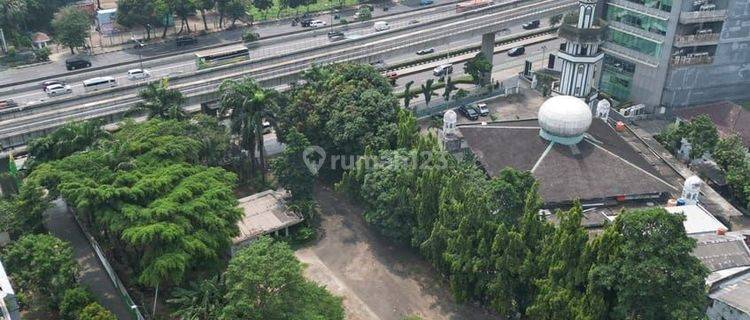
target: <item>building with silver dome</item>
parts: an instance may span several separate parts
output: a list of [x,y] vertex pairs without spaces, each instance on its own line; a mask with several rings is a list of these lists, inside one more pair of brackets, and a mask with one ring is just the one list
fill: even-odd
[[662,178],[657,170],[607,124],[598,113],[594,117],[590,108],[580,99],[570,96],[555,96],[545,101],[540,108],[536,119],[527,119],[470,124],[459,124],[451,131],[461,144],[451,143],[452,148],[445,147],[459,156],[467,150],[473,153],[488,176],[496,176],[506,167],[530,171],[539,182],[539,192],[547,208],[565,207],[578,198],[584,205],[607,206],[636,201],[665,202],[668,197],[680,194],[680,186],[672,186]]

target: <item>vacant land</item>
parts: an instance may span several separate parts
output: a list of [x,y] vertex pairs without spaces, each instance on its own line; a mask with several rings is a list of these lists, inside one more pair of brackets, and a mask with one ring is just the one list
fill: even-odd
[[360,209],[347,202],[342,196],[324,188],[319,188],[316,197],[321,207],[323,214],[321,226],[323,234],[318,242],[308,247],[296,251],[296,256],[307,265],[306,276],[328,287],[333,293],[343,297],[348,319],[367,320],[371,319],[396,320],[409,315],[418,315],[425,319],[435,320],[446,319],[499,319],[481,308],[470,305],[462,305],[455,303],[445,285],[430,266],[408,247],[403,247],[379,236],[368,228],[362,218]]

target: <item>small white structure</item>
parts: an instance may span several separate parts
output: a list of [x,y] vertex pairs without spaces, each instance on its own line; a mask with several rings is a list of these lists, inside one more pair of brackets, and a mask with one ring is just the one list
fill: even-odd
[[540,132],[540,136],[549,141],[566,145],[572,145],[576,144],[582,140],[592,121],[592,114],[588,105],[580,99],[572,96],[567,96],[561,95],[550,98],[543,103],[538,113],[538,121],[541,128]]
[[238,206],[244,213],[243,218],[237,223],[240,233],[238,236],[232,239],[233,245],[233,251],[251,242],[261,236],[272,233],[279,234],[279,231],[284,231],[284,235],[288,235],[288,228],[297,224],[303,221],[303,217],[287,208],[285,199],[288,193],[283,189],[277,190],[267,190],[238,200],[239,204]]
[[686,160],[690,159],[690,154],[692,150],[692,144],[687,140],[688,139],[682,138],[680,143],[680,147],[678,151],[678,157],[679,159]]
[[665,207],[665,210],[673,214],[679,214],[685,217],[683,224],[688,235],[709,234],[715,234],[719,230],[728,230],[726,226],[724,225],[702,206],[693,204],[694,205],[685,205],[681,206]]
[[611,107],[611,103],[606,99],[602,99],[597,103],[596,110],[596,117],[607,123],[608,119]]
[[699,199],[700,190],[702,186],[703,182],[699,177],[695,176],[690,176],[692,177],[687,178],[684,184],[682,193],[681,198],[685,200],[685,204],[690,205],[696,205]]
[[51,41],[50,37],[46,34],[41,32],[38,32],[32,35],[32,44],[34,48],[41,49],[47,47],[49,41],[50,42]]
[[20,320],[21,318],[19,311],[20,309],[15,294],[8,277],[1,262],[0,263],[0,319],[6,320]]
[[457,121],[457,116],[456,112],[451,109],[451,110],[446,111],[443,118],[443,134],[447,136],[448,135],[455,134],[455,130]]

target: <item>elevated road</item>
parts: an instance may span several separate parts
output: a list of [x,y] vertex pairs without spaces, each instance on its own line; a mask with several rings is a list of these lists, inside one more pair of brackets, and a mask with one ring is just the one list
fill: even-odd
[[[300,73],[312,65],[340,62],[369,62],[409,53],[422,48],[441,45],[454,39],[473,38],[488,33],[496,33],[518,24],[532,20],[544,18],[573,10],[577,4],[577,0],[540,0],[536,1],[514,1],[478,10],[398,29],[366,35],[360,38],[347,40],[277,55],[175,76],[170,81],[172,87],[179,89],[188,99],[188,104],[197,104],[217,100],[216,89],[223,80],[250,76],[265,86],[275,86],[289,83],[298,79]],[[4,147],[21,146],[29,139],[43,134],[69,121],[97,118],[104,118],[110,121],[118,119],[138,101],[137,92],[145,83],[136,83],[59,102],[55,101],[17,112],[2,115],[0,122],[0,142]]]

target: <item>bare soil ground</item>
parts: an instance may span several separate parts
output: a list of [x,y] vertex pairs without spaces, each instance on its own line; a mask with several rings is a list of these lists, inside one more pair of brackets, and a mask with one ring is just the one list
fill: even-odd
[[376,319],[389,320],[399,320],[406,316],[417,315],[426,320],[459,319],[479,320],[484,319],[499,319],[483,308],[472,305],[457,304],[450,295],[446,285],[440,278],[436,271],[411,248],[399,245],[374,233],[364,222],[359,208],[351,204],[342,196],[324,187],[319,187],[316,193],[316,198],[322,210],[321,237],[316,243],[296,251],[296,256],[308,266],[305,272],[307,277],[325,286],[336,295],[343,296],[347,319],[364,320]]

